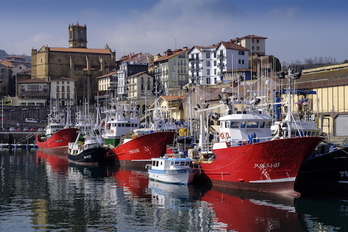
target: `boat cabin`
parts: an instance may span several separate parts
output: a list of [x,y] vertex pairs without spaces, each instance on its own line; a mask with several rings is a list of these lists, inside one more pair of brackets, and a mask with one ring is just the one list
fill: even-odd
[[220,124],[219,142],[227,142],[231,146],[235,146],[249,144],[264,141],[270,140],[272,136],[271,129],[272,121],[272,117],[268,115],[259,113],[257,111],[253,112],[246,112],[240,111],[239,113],[227,115],[219,118]]
[[192,167],[192,163],[191,159],[187,158],[178,158],[170,157],[167,157],[163,158],[152,158],[152,164],[151,169],[154,170],[173,170],[184,169],[188,169]]

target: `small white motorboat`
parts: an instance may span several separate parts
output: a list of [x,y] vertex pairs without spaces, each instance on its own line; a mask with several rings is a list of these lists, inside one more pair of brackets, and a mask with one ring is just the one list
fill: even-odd
[[150,180],[151,179],[157,181],[174,184],[179,184],[186,185],[190,183],[194,180],[195,175],[200,172],[200,168],[194,166],[192,159],[185,157],[179,157],[174,154],[166,154],[165,156],[158,158],[151,158],[151,165],[147,165],[146,167],[148,170]]

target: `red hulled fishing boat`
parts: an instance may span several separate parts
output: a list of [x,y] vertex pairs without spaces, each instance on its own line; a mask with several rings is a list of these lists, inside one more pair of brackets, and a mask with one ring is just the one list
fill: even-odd
[[262,108],[257,108],[257,103],[261,102],[256,99],[250,102],[234,98],[224,100],[227,107],[226,114],[219,118],[220,124],[219,140],[213,143],[211,147],[206,147],[200,144],[200,163],[205,176],[209,178],[213,185],[239,189],[285,194],[299,197],[299,193],[294,190],[294,183],[301,165],[322,140],[322,138],[314,136],[306,137],[289,137],[273,138],[270,129],[273,119],[268,113],[262,113]]
[[48,123],[45,130],[45,134],[36,134],[35,141],[38,148],[55,148],[55,149],[59,148],[67,151],[68,143],[73,142],[76,140],[78,133],[77,134],[78,129],[71,127],[70,118],[70,108],[67,109],[67,115],[65,120],[65,114],[61,114],[54,108],[48,116]]
[[151,158],[156,158],[161,156],[166,153],[166,148],[168,144],[172,144],[175,136],[176,132],[172,131],[161,131],[157,132],[146,133],[138,136],[133,134],[133,138],[128,139],[124,139],[118,146],[113,149],[113,151],[116,155],[115,157],[119,162],[121,166],[131,166],[140,167],[144,168],[146,163],[150,163]]

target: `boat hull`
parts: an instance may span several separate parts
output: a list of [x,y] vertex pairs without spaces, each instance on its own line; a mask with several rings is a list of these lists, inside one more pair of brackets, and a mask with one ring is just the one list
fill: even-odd
[[166,150],[167,144],[172,144],[175,136],[175,132],[170,131],[166,131],[162,132],[155,132],[142,135],[132,139],[129,141],[119,145],[112,150],[116,154],[116,158],[121,166],[132,166],[145,168],[145,165],[151,163],[151,158],[156,158],[161,156],[165,154]]
[[216,158],[212,161],[203,161],[201,165],[204,175],[209,178],[214,186],[219,186],[247,190],[276,193],[298,196],[300,194],[294,191],[294,184],[299,168],[303,162],[311,153],[323,138],[317,137],[298,137],[296,138],[279,139],[263,142],[239,146],[216,149],[212,150]]
[[198,172],[198,169],[189,169],[169,170],[155,170],[150,169],[148,170],[149,176],[149,178],[153,180],[166,183],[177,184],[186,185],[192,182],[195,176]]
[[339,195],[337,194],[346,195],[348,192],[348,147],[306,160],[300,169],[296,181],[295,186],[295,190],[300,192],[304,194],[328,195]]
[[68,154],[69,163],[70,162],[71,162],[83,165],[90,165],[107,164],[113,161],[114,161],[114,155],[109,148],[101,147],[96,148],[88,149],[76,155]]
[[40,139],[40,135],[36,134],[35,141],[36,144],[38,148],[67,148],[69,142],[74,142],[76,139],[78,134],[77,132],[78,128],[66,128],[61,130],[60,130],[55,133],[47,139],[43,140],[44,139]]

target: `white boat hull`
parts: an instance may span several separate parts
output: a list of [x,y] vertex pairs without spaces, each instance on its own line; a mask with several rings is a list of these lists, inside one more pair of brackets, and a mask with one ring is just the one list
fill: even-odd
[[174,184],[179,184],[186,185],[192,182],[194,178],[198,171],[197,169],[181,169],[177,170],[148,170],[149,176],[150,179],[162,182]]

